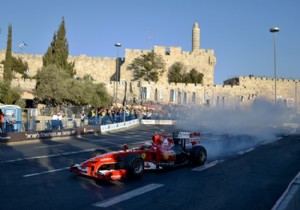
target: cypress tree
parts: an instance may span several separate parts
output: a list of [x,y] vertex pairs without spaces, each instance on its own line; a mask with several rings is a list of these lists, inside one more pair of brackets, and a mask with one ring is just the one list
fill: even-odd
[[63,69],[67,72],[70,77],[72,77],[75,75],[75,71],[74,66],[75,66],[74,62],[69,62],[67,61],[69,54],[68,47],[68,43],[66,38],[66,34],[65,23],[64,18],[62,18],[62,21],[57,32],[53,34],[53,39],[47,51],[43,57],[43,66],[45,67],[49,65],[54,64],[59,68]]
[[7,46],[5,58],[4,64],[4,68],[3,79],[6,81],[11,82],[12,78],[13,78],[12,69],[12,36],[12,28],[11,23],[8,28],[8,33]]

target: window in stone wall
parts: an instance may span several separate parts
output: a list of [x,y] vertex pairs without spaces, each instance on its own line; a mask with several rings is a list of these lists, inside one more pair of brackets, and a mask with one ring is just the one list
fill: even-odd
[[181,93],[179,89],[178,92],[178,104],[181,104]]
[[175,99],[174,95],[175,93],[173,89],[171,89],[170,92],[170,102],[174,102],[174,97]]
[[225,96],[223,96],[222,99],[222,107],[224,107],[225,103]]
[[220,98],[221,97],[217,96],[216,105],[218,108],[220,105]]
[[170,48],[166,47],[168,48],[165,48],[165,55],[170,55]]
[[187,97],[187,92],[183,92],[183,104],[187,104],[187,100],[188,96]]
[[156,87],[155,91],[154,100],[157,101],[158,101],[158,91]]
[[194,91],[192,94],[192,104],[196,104],[196,95]]
[[130,93],[133,93],[133,89],[131,81],[129,84],[129,89]]

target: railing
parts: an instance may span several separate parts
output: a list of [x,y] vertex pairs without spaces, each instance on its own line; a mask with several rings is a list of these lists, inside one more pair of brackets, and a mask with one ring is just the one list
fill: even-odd
[[90,118],[86,117],[83,121],[79,118],[64,118],[61,120],[55,120],[51,119],[45,120],[29,120],[25,122],[18,121],[14,124],[5,123],[4,126],[4,133],[7,132],[31,131],[53,130],[57,130],[69,128],[74,128],[91,125],[94,126],[98,126],[123,122],[132,120],[137,119],[138,115],[121,115],[109,116],[107,115],[103,117],[94,117]]

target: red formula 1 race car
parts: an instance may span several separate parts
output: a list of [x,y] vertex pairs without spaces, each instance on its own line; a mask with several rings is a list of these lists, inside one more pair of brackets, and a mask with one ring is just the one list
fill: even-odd
[[136,148],[129,149],[127,145],[124,145],[124,150],[111,152],[99,155],[79,164],[74,164],[70,166],[70,171],[74,173],[80,174],[91,177],[109,181],[119,180],[125,178],[137,178],[143,175],[144,170],[155,170],[179,166],[189,164],[197,165],[198,166],[204,164],[207,158],[207,153],[205,148],[200,145],[200,133],[184,132],[173,133],[173,138],[170,138],[162,134],[156,134],[153,136],[151,144],[146,144]]

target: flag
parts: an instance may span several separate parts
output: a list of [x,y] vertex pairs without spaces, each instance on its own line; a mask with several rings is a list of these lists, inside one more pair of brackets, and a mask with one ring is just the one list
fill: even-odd
[[19,48],[23,50],[25,47],[26,46],[28,45],[23,41],[24,42],[21,42],[18,46]]

